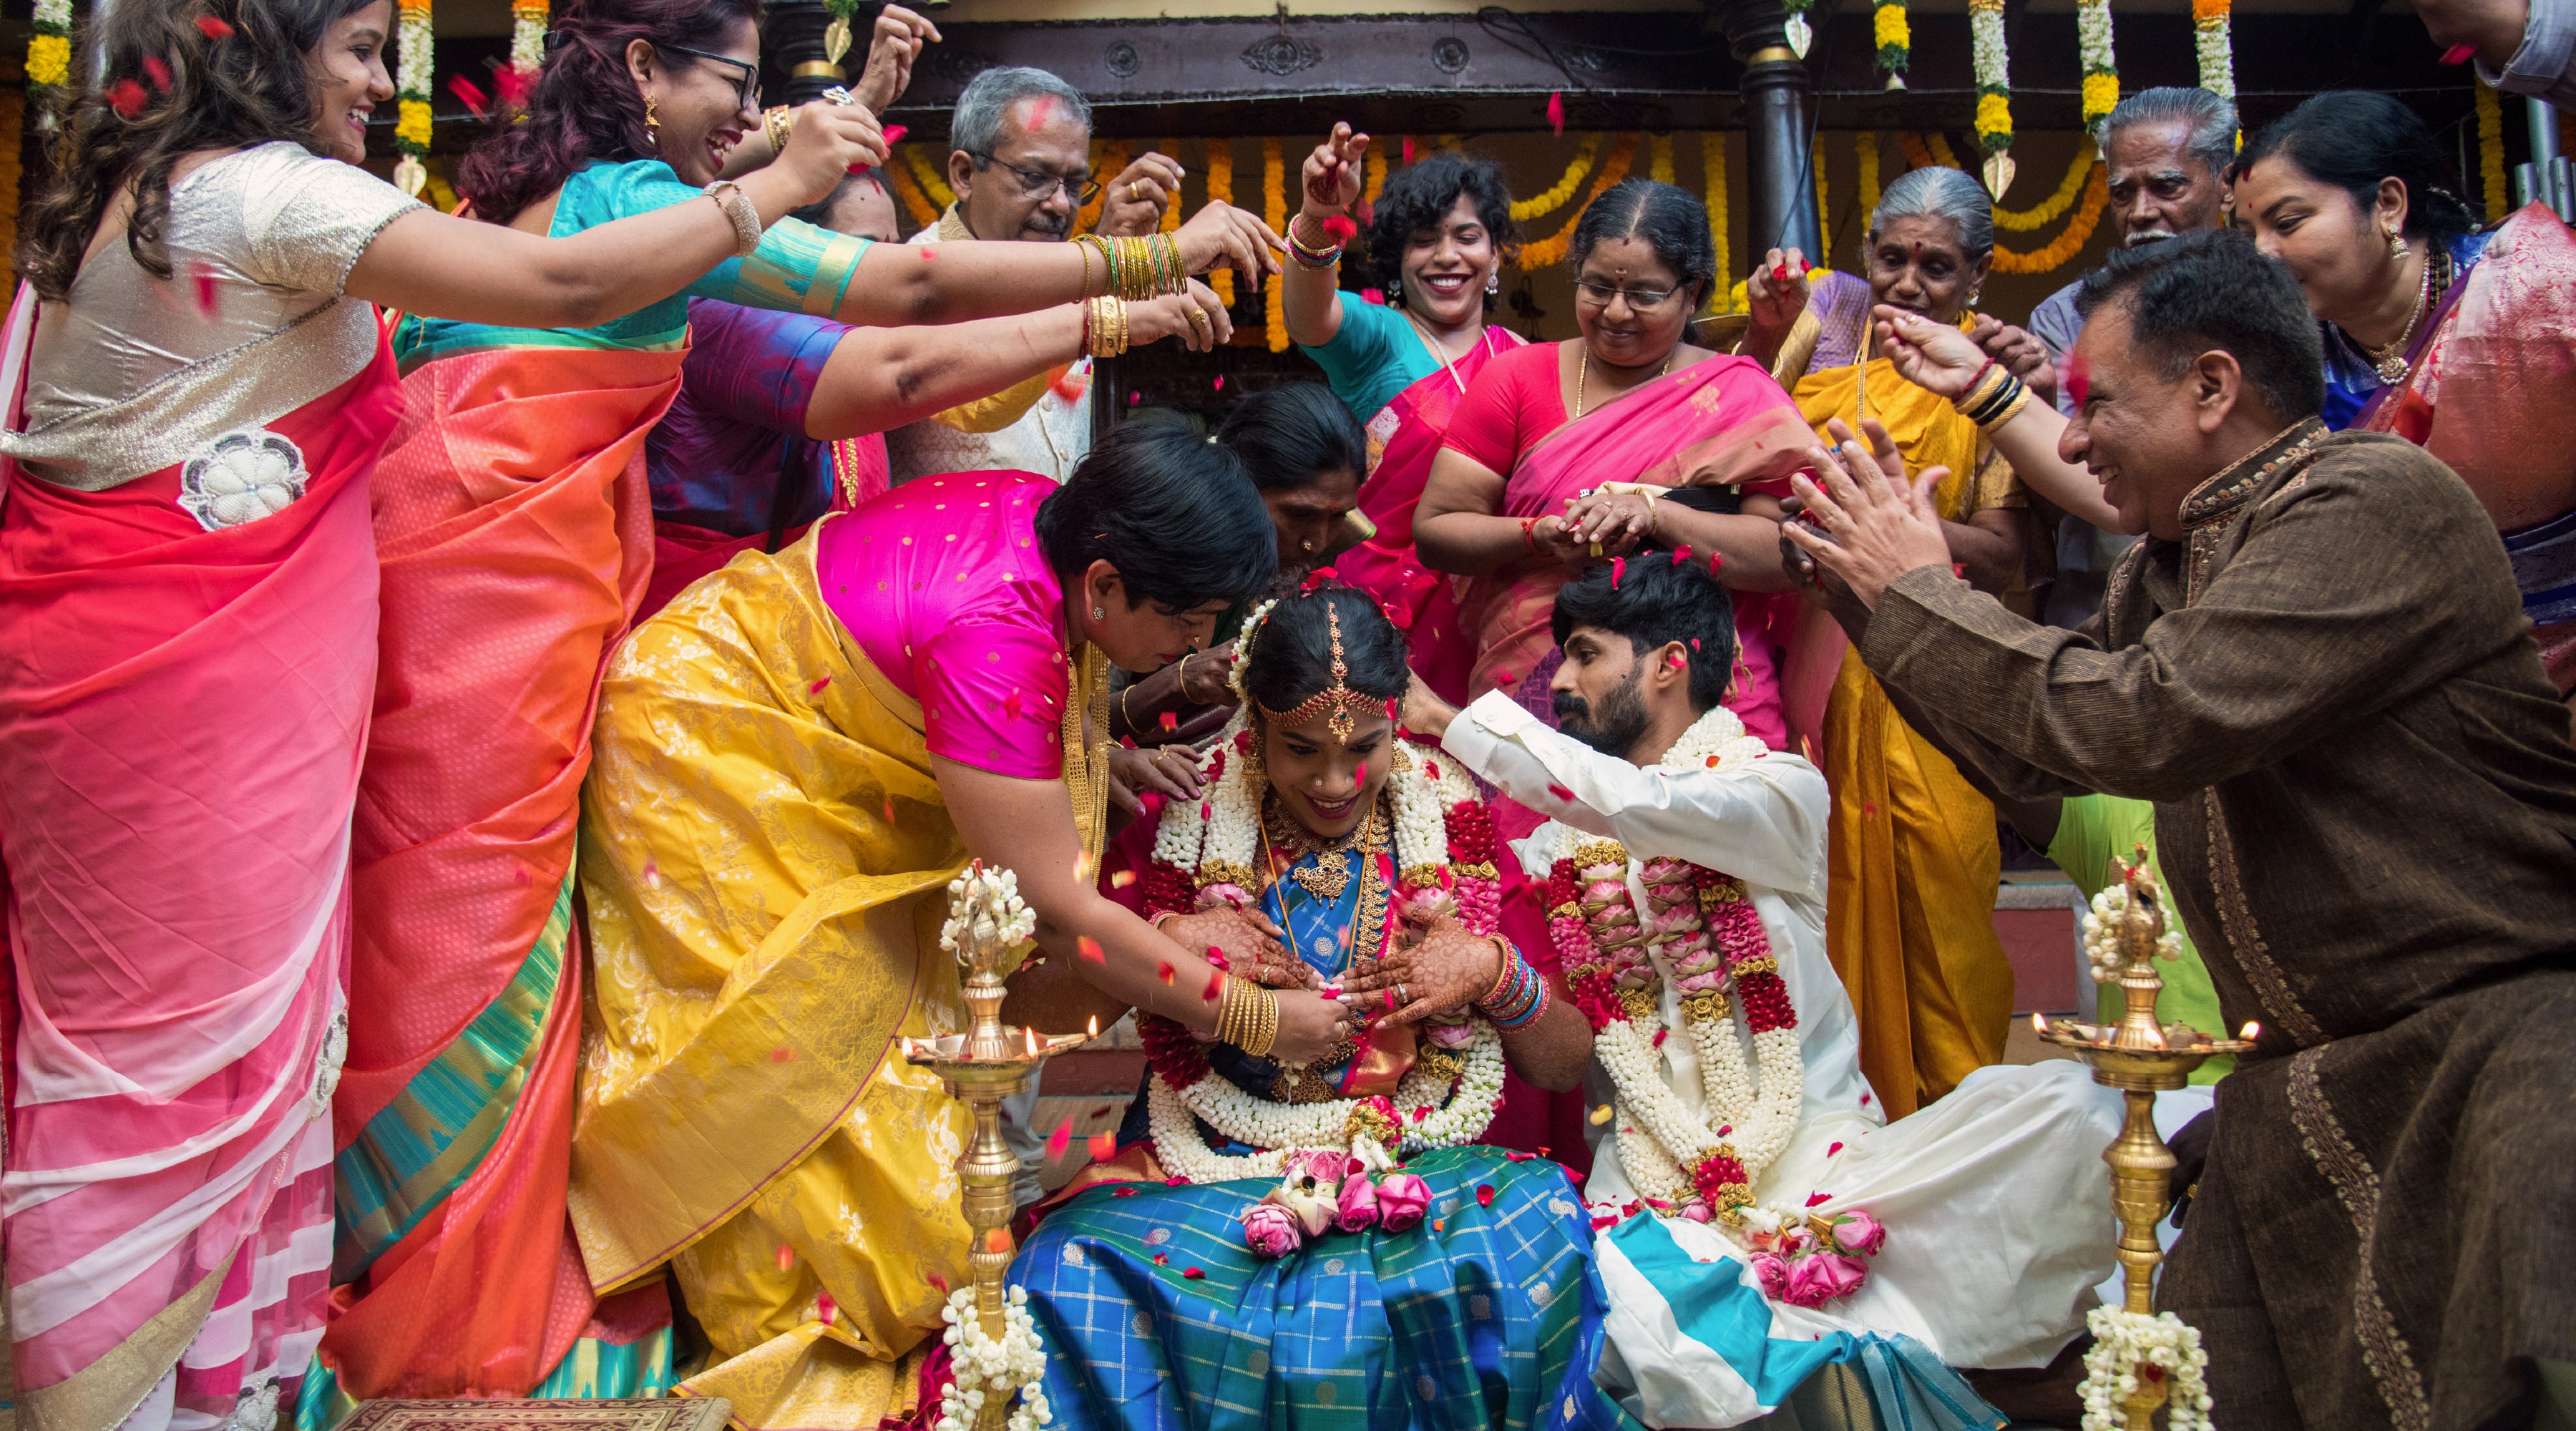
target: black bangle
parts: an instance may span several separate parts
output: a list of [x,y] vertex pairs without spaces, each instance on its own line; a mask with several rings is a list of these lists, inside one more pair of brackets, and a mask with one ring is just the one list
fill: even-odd
[[2018,377],[2006,373],[2005,380],[1986,401],[1967,415],[1981,427],[2010,406],[2024,391],[2025,385]]

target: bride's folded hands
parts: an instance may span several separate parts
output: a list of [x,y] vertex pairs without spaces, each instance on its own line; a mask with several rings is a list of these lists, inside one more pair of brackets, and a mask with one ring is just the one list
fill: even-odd
[[1222,906],[1163,919],[1156,924],[1159,932],[1193,952],[1221,952],[1233,973],[1272,989],[1319,988],[1321,981],[1310,966],[1290,953],[1283,944],[1284,934],[1262,911],[1231,906]]
[[1343,981],[1341,1001],[1373,1026],[1407,1026],[1435,1014],[1461,1014],[1495,988],[1502,976],[1502,953],[1495,940],[1470,933],[1453,912],[1445,912],[1423,928],[1416,943],[1398,949],[1363,973],[1355,973]]

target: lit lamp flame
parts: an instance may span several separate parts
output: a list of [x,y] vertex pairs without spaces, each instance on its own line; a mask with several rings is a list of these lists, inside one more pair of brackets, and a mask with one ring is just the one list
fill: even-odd
[[2239,1037],[2246,1041],[2254,1041],[2260,1038],[2261,1030],[2260,1022],[2248,1020],[2241,1028]]
[[1029,1056],[1034,1057],[1037,1053],[1033,1030],[1024,1026],[1023,1031],[1025,1048]]
[[2045,1035],[2047,1031],[2047,1021],[2042,1013],[2034,1011],[2031,1016],[2032,1027],[2035,1033]]
[[1096,1039],[1099,1033],[1099,1027],[1096,1014],[1087,1021],[1087,1036]]

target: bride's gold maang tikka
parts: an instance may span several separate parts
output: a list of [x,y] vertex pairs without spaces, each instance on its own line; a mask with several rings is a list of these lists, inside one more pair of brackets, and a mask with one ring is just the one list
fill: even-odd
[[1328,711],[1332,712],[1326,727],[1336,740],[1348,743],[1359,713],[1384,707],[1387,703],[1350,690],[1346,683],[1347,671],[1337,609],[1328,602],[1332,684],[1292,710],[1281,712],[1255,702],[1263,718],[1275,725],[1302,726]]

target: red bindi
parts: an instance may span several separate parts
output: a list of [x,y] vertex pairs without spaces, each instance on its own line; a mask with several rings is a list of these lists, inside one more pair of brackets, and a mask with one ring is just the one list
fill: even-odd
[[2079,412],[2086,401],[2089,386],[2089,364],[2078,354],[2071,354],[2068,359],[2065,377],[2068,397]]

